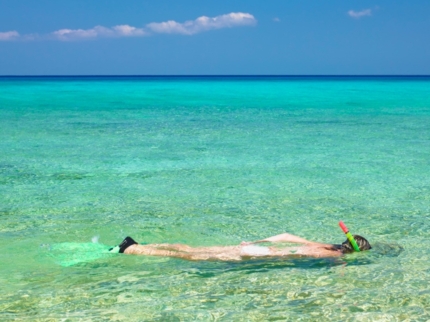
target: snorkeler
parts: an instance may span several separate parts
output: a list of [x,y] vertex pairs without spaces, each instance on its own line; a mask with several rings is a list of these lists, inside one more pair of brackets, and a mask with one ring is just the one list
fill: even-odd
[[[310,241],[288,233],[285,233],[260,240],[252,242],[243,242],[239,245],[235,246],[192,247],[184,244],[152,244],[140,245],[130,237],[125,238],[122,243],[110,250],[111,252],[137,255],[156,256],[172,257],[195,261],[211,260],[228,261],[239,261],[244,259],[257,258],[273,258],[310,257],[314,258],[333,257],[338,257],[356,251],[363,251],[371,249],[371,246],[366,239],[358,235],[351,235],[346,231],[348,239],[340,245],[332,244],[326,244]],[[274,243],[290,243],[301,244],[301,246],[291,247],[260,246],[256,244],[265,242]]]

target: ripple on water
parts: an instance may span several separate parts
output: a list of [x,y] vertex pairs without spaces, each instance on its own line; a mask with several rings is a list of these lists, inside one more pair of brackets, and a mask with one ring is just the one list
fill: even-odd
[[[0,128],[3,135],[0,144],[0,280],[2,291],[0,299],[0,320],[87,320],[184,321],[193,320],[256,321],[277,320],[378,321],[429,320],[430,295],[427,285],[430,277],[428,244],[430,187],[428,162],[429,110],[428,82],[362,81],[335,82],[301,81],[203,82],[193,81],[51,81],[13,83],[0,87]],[[204,263],[167,259],[97,253],[91,247],[106,249],[130,235],[140,242],[186,243],[194,246],[229,245],[245,240],[256,240],[285,231],[328,243],[342,243],[346,238],[336,225],[339,220],[344,220],[352,232],[366,236],[374,247],[370,252],[350,255],[340,259],[272,261],[249,261],[241,263]],[[90,250],[79,253],[77,248],[57,248],[73,244],[90,244]]]

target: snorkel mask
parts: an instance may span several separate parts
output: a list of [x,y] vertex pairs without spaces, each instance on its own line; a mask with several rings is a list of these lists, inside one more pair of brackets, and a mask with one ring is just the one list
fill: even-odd
[[346,236],[349,241],[353,247],[355,251],[360,252],[360,249],[357,243],[352,235],[349,231],[345,224],[341,221],[339,221],[339,225],[341,229],[342,229]]

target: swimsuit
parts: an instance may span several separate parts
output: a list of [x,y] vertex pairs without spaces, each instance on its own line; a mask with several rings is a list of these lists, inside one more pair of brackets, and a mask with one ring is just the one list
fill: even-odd
[[271,251],[270,251],[269,247],[265,247],[252,245],[241,246],[240,256],[266,256],[271,255]]

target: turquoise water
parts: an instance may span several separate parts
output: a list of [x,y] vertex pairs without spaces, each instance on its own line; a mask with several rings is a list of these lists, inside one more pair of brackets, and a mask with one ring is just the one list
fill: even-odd
[[[0,78],[0,286],[0,320],[69,320],[168,321],[208,320],[231,321],[295,320],[381,321],[430,319],[429,261],[430,195],[430,78],[99,78]],[[285,231],[322,242],[341,243],[345,238],[336,224],[342,219],[352,232],[365,236],[375,246],[372,251],[334,260],[251,261],[240,263],[192,262],[175,259],[105,254],[106,245],[115,245],[128,235],[141,242],[185,243],[193,246],[234,245],[243,240],[255,240]]]

